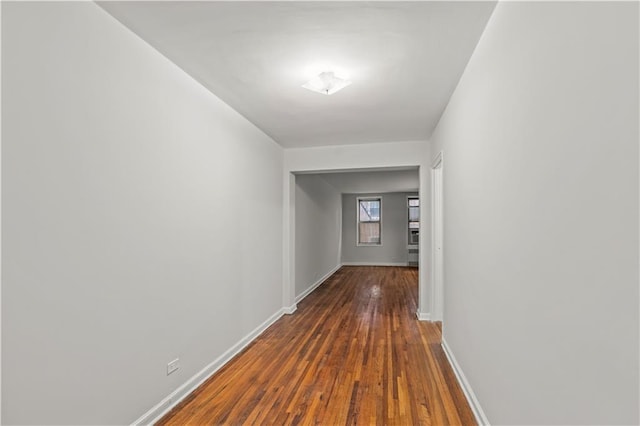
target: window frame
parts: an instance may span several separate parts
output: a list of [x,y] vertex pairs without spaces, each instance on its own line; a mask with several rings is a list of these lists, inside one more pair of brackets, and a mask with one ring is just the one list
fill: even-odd
[[[409,204],[410,200],[414,199],[418,200],[419,205],[417,206],[420,213],[421,207],[420,199],[419,195],[411,195],[407,197],[407,201],[406,205],[407,209],[407,214],[406,218],[407,218],[406,230],[407,246],[415,247],[419,245],[419,239],[417,243],[412,243],[410,236],[412,229],[417,229],[419,235],[422,225],[421,227],[420,214],[418,221],[410,221],[410,210],[411,206]],[[411,228],[410,225],[412,222],[418,222],[418,228]]]
[[[383,240],[382,236],[383,232],[383,197],[380,195],[375,195],[371,196],[360,196],[356,197],[356,247],[379,247],[383,245]],[[364,223],[379,223],[379,228],[380,238],[378,243],[360,243],[360,201],[379,201],[380,206],[379,221],[363,222]]]

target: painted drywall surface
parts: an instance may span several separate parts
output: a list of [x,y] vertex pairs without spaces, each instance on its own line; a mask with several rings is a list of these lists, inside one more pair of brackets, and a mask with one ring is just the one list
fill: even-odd
[[295,247],[296,251],[296,279],[295,283],[296,291],[296,296],[300,296],[327,274],[338,267],[340,263],[341,221],[341,196],[339,192],[319,175],[298,175],[296,179],[296,193],[295,197],[296,217]]
[[367,169],[420,166],[427,161],[422,157],[429,151],[429,144],[425,141],[408,141],[404,142],[394,142],[362,144],[285,149],[284,154],[285,170],[296,172]]
[[[407,196],[418,196],[418,192],[410,193],[360,194],[343,194],[342,205],[342,220],[343,224],[342,231],[342,263],[399,263],[406,264],[408,260],[408,219]],[[357,229],[357,197],[367,197],[370,196],[380,196],[382,200],[382,246],[358,246],[356,241]]]
[[391,192],[418,191],[419,187],[419,173],[417,168],[407,170],[391,171],[330,173],[326,173],[322,175],[323,178],[342,193],[365,193],[378,191],[387,193]]
[[[1,296],[2,292],[2,264],[1,260],[2,256],[2,245],[0,239],[0,425],[2,422],[2,385],[1,387],[2,379],[1,369],[2,357],[2,341],[1,337],[2,323],[2,300]],[[2,175],[1,170],[1,158],[2,154],[1,143],[2,137],[0,136],[0,188],[1,186]],[[2,31],[2,6],[0,3],[0,35]],[[0,134],[2,133],[2,121],[1,106],[2,102],[0,101]],[[1,219],[2,215],[1,202],[1,196],[0,199],[0,235],[2,235]],[[0,82],[1,80],[2,69],[1,60],[1,53],[0,55]],[[0,83],[0,100],[2,99],[2,86]],[[0,37],[0,43],[1,41],[1,35]]]
[[[129,424],[281,308],[282,148],[93,3],[3,3],[2,42],[3,129],[2,182],[3,227],[2,386],[4,424]],[[180,357],[181,369],[167,377],[167,362]]]
[[433,137],[433,153],[444,150],[444,246],[445,278],[444,335],[492,424],[638,424],[638,3],[589,3],[504,3],[499,4]]
[[[421,223],[430,223],[430,144],[425,141],[410,141],[321,147],[294,149],[284,149],[284,171],[282,177],[283,193],[290,195],[283,198],[283,240],[285,244],[283,248],[283,306],[294,306],[295,292],[291,277],[295,277],[295,250],[291,250],[295,245],[295,209],[292,202],[295,198],[295,185],[291,174],[295,172],[318,172],[332,170],[383,170],[391,168],[419,167],[419,179],[420,185],[419,194],[421,201]],[[429,270],[431,248],[429,243],[430,239],[430,229],[423,227],[420,242],[420,265],[419,280],[420,284],[419,297],[419,310],[425,314],[429,312],[431,292]]]

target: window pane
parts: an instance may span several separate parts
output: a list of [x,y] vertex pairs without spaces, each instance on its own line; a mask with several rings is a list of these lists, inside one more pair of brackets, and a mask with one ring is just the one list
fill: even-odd
[[409,207],[409,221],[418,221],[419,219],[419,207]]
[[380,200],[361,200],[359,204],[360,204],[359,213],[359,218],[361,222],[380,221]]
[[412,229],[419,229],[419,222],[409,222],[409,228]]
[[409,206],[412,207],[417,207],[421,204],[419,204],[419,199],[415,198],[411,198],[410,200],[409,198]]
[[380,244],[380,222],[361,222],[359,225],[359,244]]

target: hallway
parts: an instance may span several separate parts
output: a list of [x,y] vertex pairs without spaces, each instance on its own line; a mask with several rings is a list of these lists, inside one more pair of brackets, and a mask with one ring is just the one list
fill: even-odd
[[0,246],[0,425],[61,425],[244,424],[348,424],[640,425],[640,1],[602,1],[136,1],[2,2]]
[[247,348],[160,421],[159,425],[205,424],[364,424],[433,424],[476,424],[473,415],[440,346],[440,328],[433,323],[416,321],[418,270],[413,268],[344,266],[315,291],[299,303],[297,312],[283,317],[261,335]]

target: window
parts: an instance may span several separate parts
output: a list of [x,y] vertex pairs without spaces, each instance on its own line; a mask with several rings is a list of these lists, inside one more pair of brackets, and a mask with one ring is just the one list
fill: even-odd
[[408,244],[413,245],[418,244],[419,237],[420,219],[420,202],[418,197],[408,197]]
[[358,216],[357,237],[357,245],[381,245],[381,205],[382,199],[378,197],[376,198],[358,198],[357,201]]

